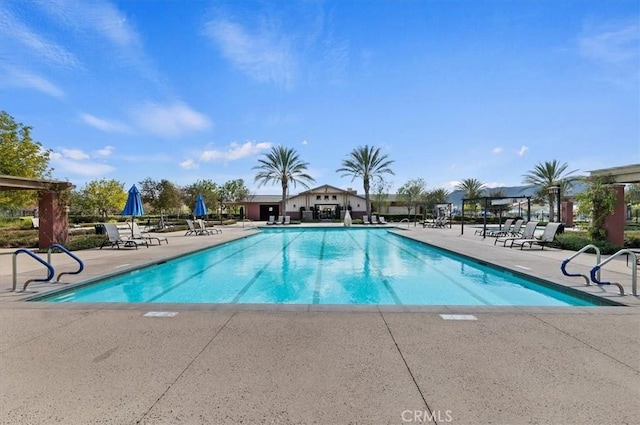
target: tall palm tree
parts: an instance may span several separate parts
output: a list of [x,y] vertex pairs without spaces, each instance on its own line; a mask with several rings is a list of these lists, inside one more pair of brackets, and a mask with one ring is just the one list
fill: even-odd
[[380,148],[366,145],[357,148],[351,151],[347,158],[342,161],[342,167],[335,171],[342,172],[342,176],[352,176],[352,181],[357,177],[363,178],[363,185],[365,193],[366,213],[367,217],[371,215],[370,195],[369,194],[371,180],[376,177],[381,178],[382,174],[390,174],[394,175],[394,173],[389,167],[394,161],[388,159],[388,155],[380,153]]
[[298,155],[295,149],[282,146],[272,147],[270,152],[264,154],[264,159],[258,159],[260,164],[252,168],[259,170],[255,177],[255,182],[259,182],[259,187],[268,183],[275,184],[280,183],[282,188],[282,205],[281,214],[286,216],[286,201],[289,185],[292,184],[294,188],[299,183],[307,188],[309,187],[306,182],[312,182],[316,181],[310,175],[306,174],[308,163],[301,160]]
[[[462,190],[464,193],[464,197],[468,199],[481,198],[484,194],[485,184],[479,180],[474,178],[467,178],[459,182],[455,187],[458,190]],[[476,211],[478,203],[474,202],[471,206],[474,212]]]
[[578,176],[570,176],[578,170],[565,172],[568,166],[567,162],[560,164],[556,159],[536,164],[534,169],[523,175],[523,183],[537,187],[534,198],[537,202],[542,201],[549,204],[549,221],[554,221],[554,217],[555,195],[549,190],[553,186],[560,186],[560,193],[567,193],[572,187],[572,183],[578,179]]

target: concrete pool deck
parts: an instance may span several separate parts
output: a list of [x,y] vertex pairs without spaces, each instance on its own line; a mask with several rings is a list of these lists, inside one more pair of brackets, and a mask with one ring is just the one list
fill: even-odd
[[[503,248],[472,234],[473,228],[438,229],[411,227],[397,231],[403,235],[534,276],[631,305],[627,307],[485,307],[439,306],[409,307],[307,306],[131,304],[54,304],[22,301],[30,294],[11,293],[11,249],[0,256],[0,423],[29,424],[142,423],[146,424],[293,423],[378,423],[529,424],[640,423],[640,303],[637,296],[618,296],[614,287],[586,287],[582,281],[560,275],[560,262],[573,253],[554,249],[536,250]],[[216,236],[184,236],[183,232],[168,234],[169,244],[149,248],[76,251],[87,267],[80,276],[66,275],[62,281],[73,283],[147,264],[251,234],[252,230],[232,225]],[[630,271],[622,257],[608,264],[602,278],[622,281],[630,293]],[[18,256],[19,288],[26,279],[43,276],[42,266],[23,254]],[[582,273],[594,264],[593,254],[584,254],[571,263]],[[67,256],[54,254],[56,273],[76,268]],[[40,293],[62,285],[32,283],[29,289]],[[176,315],[144,316],[149,312],[170,312]],[[442,317],[464,319],[471,315],[477,320],[446,320]]]

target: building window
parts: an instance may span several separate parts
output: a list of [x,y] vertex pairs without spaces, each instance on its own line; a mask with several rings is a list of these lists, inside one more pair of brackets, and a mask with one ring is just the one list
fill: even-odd
[[332,195],[332,200],[337,200],[337,196],[336,195]]
[[317,195],[316,198],[318,200],[322,199],[321,198],[321,195]]
[[328,194],[327,196],[326,194],[324,197],[325,200],[328,200],[329,198]]

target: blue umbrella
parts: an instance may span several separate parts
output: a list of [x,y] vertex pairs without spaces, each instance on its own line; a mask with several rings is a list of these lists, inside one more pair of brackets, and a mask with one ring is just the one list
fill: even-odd
[[195,216],[203,216],[207,215],[207,209],[203,199],[202,195],[198,194],[196,198],[196,202],[194,212],[193,212]]
[[144,214],[142,202],[140,193],[134,183],[128,192],[128,197],[124,208],[121,215],[128,215],[132,216],[132,237],[133,235],[133,216],[141,216]]

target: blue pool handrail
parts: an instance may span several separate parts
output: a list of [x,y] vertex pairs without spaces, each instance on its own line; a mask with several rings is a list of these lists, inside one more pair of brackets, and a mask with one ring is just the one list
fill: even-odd
[[32,282],[49,282],[53,278],[55,273],[53,268],[49,262],[47,262],[39,257],[31,251],[27,249],[22,248],[17,250],[13,253],[12,263],[13,267],[13,285],[11,291],[16,291],[17,283],[17,255],[21,253],[25,253],[39,262],[45,266],[48,270],[48,274],[46,278],[42,278],[30,279],[25,282],[22,291],[26,291],[27,286]]
[[[596,245],[590,244],[585,246],[581,249],[568,258],[563,261],[561,265],[561,269],[562,273],[566,276],[573,277],[581,277],[585,279],[585,285],[590,286],[591,282],[588,276],[578,273],[571,273],[566,270],[566,267],[569,262],[587,250],[592,249],[596,252],[596,264],[600,264],[601,255],[600,250]],[[597,274],[597,278],[600,279],[600,273],[598,269]]]
[[59,244],[54,244],[49,247],[47,254],[47,260],[49,264],[52,264],[51,257],[52,252],[56,249],[60,250],[61,252],[65,253],[78,262],[79,266],[78,271],[64,272],[60,273],[56,279],[56,282],[59,282],[61,276],[65,274],[77,274],[81,273],[84,269],[84,264],[81,259],[76,256],[63,246]]
[[604,282],[599,279],[599,273],[601,268],[610,261],[615,258],[622,255],[631,255],[633,259],[631,266],[632,274],[632,293],[634,296],[638,296],[637,287],[637,265],[638,261],[637,255],[634,251],[627,249],[622,249],[609,257],[603,261],[598,263],[591,271],[591,278],[593,282],[602,285],[616,285],[620,290],[621,295],[624,295],[624,289],[620,283],[614,282]]

